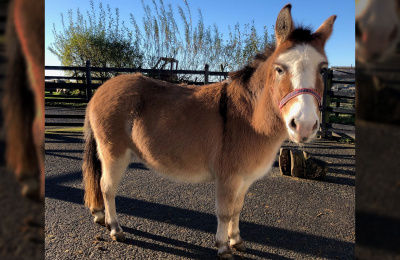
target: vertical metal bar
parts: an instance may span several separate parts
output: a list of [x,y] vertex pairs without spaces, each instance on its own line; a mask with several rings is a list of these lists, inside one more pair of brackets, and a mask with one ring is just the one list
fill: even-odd
[[207,64],[205,64],[204,80],[204,85],[207,85],[209,82],[209,65]]
[[86,94],[88,102],[91,100],[92,94],[91,76],[91,71],[90,60],[87,60],[86,63]]
[[[341,103],[340,104],[340,100],[339,103],[337,100],[336,105],[336,107],[339,108]],[[337,111],[335,114],[335,117],[339,117],[339,113]],[[339,99],[338,98],[338,100],[339,100]]]
[[331,89],[332,82],[331,81],[332,70],[331,69],[327,69],[323,76],[324,86],[321,116],[321,136],[322,138],[326,138],[327,132],[327,127],[326,125],[329,121],[329,113],[326,108],[330,105],[330,97],[327,92]]

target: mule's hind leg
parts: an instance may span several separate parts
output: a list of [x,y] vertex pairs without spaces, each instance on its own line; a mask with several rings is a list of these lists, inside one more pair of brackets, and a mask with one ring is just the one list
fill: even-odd
[[216,245],[218,248],[218,256],[223,259],[233,259],[232,252],[229,243],[229,239],[228,232],[230,224],[234,215],[235,207],[235,202],[240,189],[243,183],[242,179],[238,177],[236,178],[231,177],[226,180],[217,180],[216,185],[216,212],[218,220],[218,226],[216,236]]
[[130,162],[131,158],[131,153],[129,149],[128,149],[118,157],[112,156],[103,152],[103,154],[99,148],[99,153],[102,163],[102,176],[100,182],[102,194],[103,194],[105,210],[105,223],[110,232],[112,239],[118,241],[122,241],[125,239],[125,235],[122,230],[118,223],[117,219],[115,203],[115,197],[117,192],[118,186],[127,167]]
[[90,207],[90,211],[91,213],[94,217],[94,222],[101,225],[105,225],[106,224],[105,219],[104,207],[100,208],[94,207]]
[[233,216],[229,224],[228,234],[230,241],[230,246],[231,246],[237,250],[242,252],[246,250],[246,248],[243,240],[240,235],[239,224],[239,219],[241,211],[243,207],[244,199],[249,187],[252,184],[249,182],[243,182],[238,192],[234,205],[234,209]]

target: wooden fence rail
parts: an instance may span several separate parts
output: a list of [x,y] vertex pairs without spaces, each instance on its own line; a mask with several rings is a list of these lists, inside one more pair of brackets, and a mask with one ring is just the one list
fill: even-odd
[[[92,72],[135,73],[133,72],[150,73],[154,75],[169,74],[204,75],[204,83],[196,82],[196,84],[209,84],[209,76],[222,76],[226,78],[229,72],[217,72],[209,71],[209,66],[206,64],[203,71],[183,70],[162,70],[134,68],[108,68],[90,67],[90,61],[87,61],[86,66],[82,67],[56,66],[45,66],[45,70],[58,70],[79,71],[86,76],[81,77],[59,76],[46,76],[45,91],[46,89],[46,103],[73,103],[86,104],[90,99],[94,90],[98,88],[108,78],[92,77]],[[336,86],[355,85],[355,76],[354,72],[349,72],[349,68],[339,67],[333,67],[324,74],[324,81],[323,108],[321,112],[321,128],[320,133],[322,137],[331,136],[333,133],[355,137],[355,128],[354,123],[346,124],[341,123],[341,118],[345,119],[352,118],[354,119],[355,111],[354,107],[355,93],[341,89]],[[85,95],[64,96],[52,94],[58,90],[78,90]],[[45,115],[49,119],[61,118],[68,119],[82,119],[84,115]],[[71,126],[84,125],[75,122],[47,122],[45,126]],[[72,81],[73,79],[74,83],[68,83],[65,81]],[[333,114],[335,121],[332,122]],[[48,81],[53,79],[55,82]]]
[[336,134],[340,136],[347,136],[355,138],[355,91],[348,90],[349,87],[355,87],[355,68],[349,67],[331,67],[324,76],[324,82],[325,86],[324,91],[324,101],[321,124],[321,133],[322,137],[331,136],[332,134]]

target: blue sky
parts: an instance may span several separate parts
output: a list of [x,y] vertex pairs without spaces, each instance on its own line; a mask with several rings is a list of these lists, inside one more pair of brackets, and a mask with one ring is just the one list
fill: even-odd
[[[277,17],[279,12],[285,4],[292,3],[292,16],[295,23],[299,23],[303,25],[309,25],[315,30],[330,16],[334,14],[338,16],[334,26],[334,31],[325,48],[328,58],[330,66],[355,66],[355,2],[347,0],[324,1],[316,0],[295,0],[289,1],[267,0],[209,0],[193,1],[187,0],[192,14],[193,23],[197,24],[197,9],[200,8],[202,12],[204,22],[206,26],[217,24],[221,32],[226,36],[228,35],[228,26],[233,27],[238,21],[242,30],[244,24],[254,22],[258,33],[261,34],[265,25],[271,33]],[[54,23],[57,30],[61,30],[61,14],[62,12],[67,23],[67,11],[71,8],[75,13],[78,7],[83,15],[90,9],[89,0],[46,0],[45,39],[46,54],[45,59],[45,65],[61,65],[56,56],[55,56],[48,51],[48,47],[54,40],[52,31]],[[129,25],[129,16],[132,12],[140,27],[142,18],[144,14],[141,2],[140,0],[94,0],[95,6],[98,7],[98,3],[102,2],[104,6],[108,3],[112,9],[119,8],[121,20],[125,20],[125,24]],[[165,5],[171,4],[173,8],[178,23],[180,20],[177,5],[185,6],[183,0],[164,0]],[[152,6],[151,0],[144,2]]]

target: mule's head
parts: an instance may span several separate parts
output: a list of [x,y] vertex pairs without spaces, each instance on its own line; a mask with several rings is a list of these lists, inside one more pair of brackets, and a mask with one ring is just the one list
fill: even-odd
[[389,55],[393,53],[400,39],[400,2],[396,0],[356,0],[356,59],[361,62],[366,63],[372,63],[384,61]]
[[319,110],[321,103],[321,99],[323,92],[323,73],[329,65],[324,50],[324,45],[331,34],[336,16],[330,16],[313,34],[309,29],[299,28],[295,28],[291,15],[291,5],[287,4],[281,11],[278,16],[275,27],[276,45],[276,49],[273,55],[269,58],[273,91],[273,97],[276,104],[279,108],[287,129],[290,139],[297,143],[306,143],[312,140],[315,136],[319,127]]

